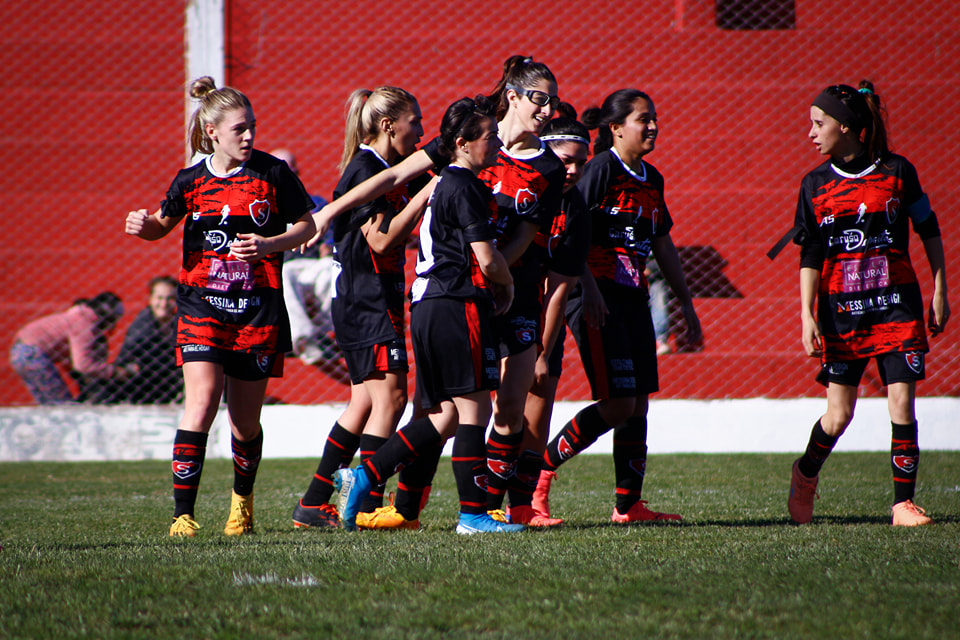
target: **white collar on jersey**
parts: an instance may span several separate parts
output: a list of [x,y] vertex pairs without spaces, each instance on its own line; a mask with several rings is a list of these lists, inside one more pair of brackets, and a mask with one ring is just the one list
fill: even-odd
[[528,161],[541,155],[545,152],[545,145],[541,139],[537,138],[539,145],[539,149],[530,153],[525,153],[522,155],[515,154],[508,151],[505,147],[501,147],[499,151],[510,157],[519,160]]
[[226,173],[219,173],[214,170],[212,163],[213,154],[205,156],[204,160],[207,170],[216,177],[221,178],[228,178],[238,174],[245,166],[245,162]]
[[624,168],[628,173],[642,182],[647,182],[647,172],[646,168],[647,166],[645,162],[641,160],[641,166],[643,170],[642,175],[637,173],[625,163],[614,147],[611,147],[610,151],[619,161]]
[[838,166],[831,161],[831,167],[833,171],[842,177],[853,179],[860,178],[869,174],[876,170],[880,165],[882,158],[878,158],[875,162],[859,173],[853,174],[843,171],[837,167]]
[[364,143],[361,143],[358,148],[361,150],[367,151],[371,153],[378,159],[382,162],[385,168],[389,168],[390,164],[374,149],[370,146]]

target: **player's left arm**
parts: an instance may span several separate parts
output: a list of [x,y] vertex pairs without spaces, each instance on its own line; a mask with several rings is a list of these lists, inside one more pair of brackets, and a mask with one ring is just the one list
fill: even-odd
[[703,338],[702,330],[699,319],[694,308],[692,297],[687,284],[678,252],[669,234],[653,237],[652,250],[654,255],[665,279],[673,291],[681,307],[687,327],[686,340],[688,344],[699,345]]
[[934,282],[934,291],[931,301],[928,317],[928,327],[932,335],[936,335],[944,331],[947,322],[950,316],[950,310],[948,301],[945,259],[941,236],[934,236],[923,240],[924,247],[931,270]]

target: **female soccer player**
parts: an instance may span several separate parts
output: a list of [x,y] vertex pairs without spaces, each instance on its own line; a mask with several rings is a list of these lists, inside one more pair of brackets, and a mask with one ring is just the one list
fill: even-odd
[[[508,488],[510,521],[546,524],[559,524],[561,520],[549,518],[549,506],[544,504],[554,472],[541,470],[544,449],[549,435],[549,426],[556,392],[561,372],[566,331],[564,314],[569,294],[583,273],[590,237],[589,215],[583,198],[576,186],[588,157],[590,137],[589,131],[576,118],[576,110],[562,102],[557,110],[561,115],[547,123],[540,137],[565,165],[566,173],[559,215],[555,217],[548,233],[539,233],[534,240],[544,253],[543,276],[546,282],[543,304],[542,350],[536,361],[533,385],[526,398],[524,413],[526,429],[515,476],[518,480]],[[531,494],[530,487],[534,482],[545,489]],[[541,500],[539,511],[537,501],[539,496]],[[524,513],[532,508],[536,513]]]
[[[414,185],[404,185],[337,218],[334,224],[335,286],[332,309],[335,333],[350,372],[353,388],[349,406],[330,432],[321,460],[308,490],[292,512],[296,527],[318,527],[338,525],[337,515],[329,500],[333,490],[332,473],[348,464],[359,446],[362,460],[370,456],[393,434],[407,403],[407,354],[404,336],[404,242],[419,220],[426,202],[427,191],[410,201],[426,180],[420,180]],[[334,191],[334,199],[413,152],[423,133],[419,104],[411,93],[397,87],[383,86],[373,90],[357,90],[349,97],[341,180]],[[365,515],[381,506],[383,487],[377,487],[361,510]]]
[[[488,480],[488,509],[495,513],[501,511],[507,487],[513,484],[516,492],[532,496],[539,472],[516,475],[524,434],[523,412],[528,392],[534,382],[534,372],[541,335],[542,266],[545,252],[532,241],[539,231],[548,232],[559,211],[566,171],[563,164],[537,136],[554,114],[558,104],[556,79],[546,65],[523,56],[512,56],[504,64],[502,76],[489,98],[496,103],[500,137],[503,142],[496,165],[481,173],[480,177],[495,193],[498,207],[493,219],[498,231],[497,245],[510,266],[516,289],[515,303],[507,313],[495,319],[495,327],[500,344],[501,383],[496,395],[493,425],[487,444]],[[560,522],[545,522],[530,510],[522,508],[511,514],[511,522],[536,526],[549,526]]]
[[927,324],[932,336],[943,331],[949,316],[944,255],[938,222],[910,161],[889,151],[879,98],[868,81],[862,81],[859,90],[843,84],[825,88],[810,105],[811,127],[808,136],[826,161],[802,180],[796,218],[801,248],[800,279],[802,343],[807,355],[820,358],[821,365],[817,380],[827,387],[827,412],[814,424],[806,451],[794,464],[787,508],[796,523],[811,522],[819,472],[831,450],[852,420],[862,374],[870,358],[876,358],[881,380],[886,385],[892,429],[891,460],[894,483],[893,525],[914,526],[933,522],[913,501],[919,462],[918,431],[915,409],[916,382],[925,378],[924,353],[928,351],[920,288],[908,253],[908,218],[921,238],[934,279],[934,291]]
[[[588,272],[567,306],[567,321],[577,342],[595,402],[578,413],[546,447],[543,466],[549,473],[588,446],[613,427],[616,501],[611,520],[619,523],[653,520],[680,520],[680,515],[652,512],[641,499],[646,459],[648,396],[659,389],[655,341],[644,274],[644,262],[652,250],[680,304],[686,321],[688,342],[700,342],[701,330],[676,249],[669,234],[673,224],[665,202],[663,176],[643,159],[654,150],[658,133],[657,114],[652,99],[636,89],[620,89],[607,97],[600,108],[587,109],[582,118],[587,127],[598,129],[594,158],[586,166],[579,187],[591,212],[591,243],[587,258]],[[588,289],[594,280],[601,299],[591,302],[588,298]]]
[[491,105],[481,96],[474,100],[463,98],[449,107],[441,123],[440,146],[453,161],[441,174],[421,226],[416,280],[411,291],[411,334],[417,366],[417,387],[426,416],[412,420],[358,468],[338,470],[340,519],[345,529],[355,529],[358,509],[372,485],[383,482],[401,466],[413,463],[426,451],[433,450],[456,433],[452,463],[460,497],[459,533],[520,531],[524,527],[497,522],[486,513],[484,431],[491,414],[490,392],[500,382],[490,315],[507,311],[513,299],[513,281],[506,261],[493,245],[496,232],[489,220],[495,204],[491,190],[476,177],[479,171],[494,164],[500,144]]
[[190,94],[200,102],[192,118],[190,136],[192,151],[209,155],[176,176],[159,210],[150,216],[145,208],[127,214],[125,232],[149,241],[163,238],[184,218],[183,259],[178,288],[177,360],[184,373],[184,414],[175,437],[172,462],[175,508],[170,536],[194,536],[199,527],[193,515],[204,460],[207,438],[225,389],[232,436],[234,483],[230,512],[225,529],[227,536],[253,532],[253,488],[262,448],[260,414],[269,377],[282,375],[284,353],[291,348],[281,288],[282,252],[300,245],[314,235],[315,226],[309,212],[315,206],[301,183],[284,162],[254,148],[256,122],[249,98],[231,87],[216,88],[213,78],[203,77],[193,82]]

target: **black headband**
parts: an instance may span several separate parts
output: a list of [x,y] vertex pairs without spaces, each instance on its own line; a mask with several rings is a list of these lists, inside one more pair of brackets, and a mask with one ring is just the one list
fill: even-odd
[[[841,124],[856,132],[861,131],[864,126],[857,114],[836,95],[828,90],[824,90],[815,99],[811,105],[818,107],[826,114],[834,118]],[[858,95],[854,89],[852,95]]]

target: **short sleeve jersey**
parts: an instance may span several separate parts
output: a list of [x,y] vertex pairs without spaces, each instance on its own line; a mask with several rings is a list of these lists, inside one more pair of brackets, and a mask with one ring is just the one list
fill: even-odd
[[161,206],[162,217],[185,218],[183,237],[183,259],[178,288],[178,345],[199,344],[225,350],[252,353],[272,353],[290,350],[289,326],[283,301],[281,277],[282,253],[270,254],[253,264],[240,261],[230,254],[231,245],[240,233],[253,233],[266,237],[279,235],[315,206],[297,177],[284,162],[255,149],[250,160],[228,175],[216,175],[208,156],[191,167],[181,170],[173,181]]
[[[541,149],[532,155],[514,156],[501,147],[497,164],[482,171],[478,177],[493,191],[496,198],[497,209],[492,219],[498,234],[497,245],[501,248],[513,238],[522,222],[529,222],[536,225],[541,230],[549,230],[551,224],[558,213],[566,171],[564,165],[548,146],[541,142]],[[510,266],[518,291],[525,285],[537,286],[541,276],[541,266],[544,259],[541,248],[533,241],[518,261]]]
[[640,174],[634,171],[624,163],[613,148],[599,154],[586,164],[583,176],[578,184],[590,212],[591,226],[591,241],[586,264],[598,283],[613,283],[632,288],[644,288],[648,285],[643,271],[655,237],[668,235],[673,225],[664,197],[664,181],[662,175],[652,166],[643,161]]
[[584,271],[586,258],[590,243],[590,220],[584,199],[576,185],[562,195],[559,211],[548,230],[537,233],[535,241],[545,255],[544,271],[550,271],[567,277],[579,277]]
[[928,201],[922,190],[914,167],[902,156],[890,155],[854,174],[842,170],[828,161],[806,175],[802,182],[795,222],[801,228],[800,241],[806,255],[816,257],[804,259],[801,266],[819,269],[818,314],[826,361],[858,359],[891,352],[928,351],[923,320],[923,306],[919,285],[909,257],[909,218],[916,226],[931,215]]
[[449,166],[442,171],[421,223],[418,259],[416,267],[417,278],[411,290],[412,304],[426,298],[443,297],[491,300],[491,292],[470,245],[474,242],[493,241],[497,234],[490,221],[496,210],[496,202],[489,188],[467,169],[457,166]]
[[[419,180],[415,184],[401,186],[374,200],[342,214],[334,223],[334,258],[335,284],[332,305],[333,320],[338,343],[345,349],[358,349],[402,338],[404,334],[405,249],[402,243],[382,255],[374,252],[368,243],[361,228],[378,212],[384,215],[380,228],[386,232],[391,221],[404,207],[423,182]],[[345,169],[334,192],[335,199],[340,197],[352,188],[387,168],[389,164],[369,146],[362,146]]]

